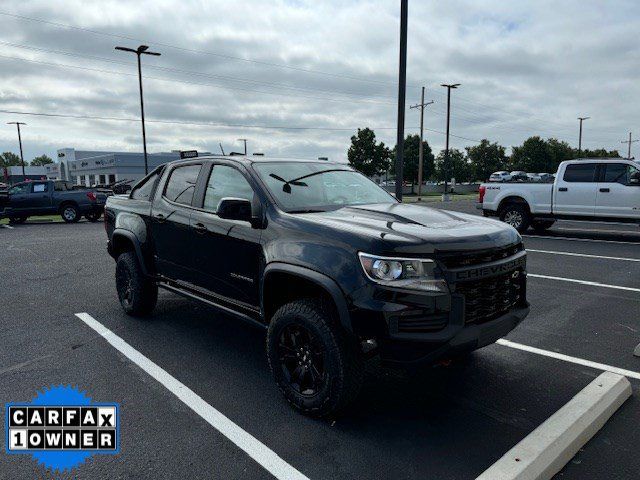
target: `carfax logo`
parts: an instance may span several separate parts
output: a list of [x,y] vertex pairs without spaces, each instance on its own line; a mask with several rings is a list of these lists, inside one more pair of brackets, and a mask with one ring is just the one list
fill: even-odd
[[119,405],[114,403],[97,403],[74,387],[61,385],[39,392],[30,403],[10,403],[6,405],[6,449],[8,454],[30,454],[42,465],[53,470],[64,471],[77,467],[94,454],[115,454],[119,452]]

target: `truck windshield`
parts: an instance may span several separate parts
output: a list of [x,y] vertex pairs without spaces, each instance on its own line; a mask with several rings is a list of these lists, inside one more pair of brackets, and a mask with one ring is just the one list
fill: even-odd
[[361,174],[335,164],[319,163],[270,162],[268,163],[254,164],[254,168],[276,200],[280,207],[290,213],[333,210],[342,206],[381,203],[395,203],[396,201],[391,195]]

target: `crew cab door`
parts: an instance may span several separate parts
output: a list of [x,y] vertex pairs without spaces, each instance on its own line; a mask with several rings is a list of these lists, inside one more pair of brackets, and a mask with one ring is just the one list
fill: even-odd
[[154,252],[154,257],[157,273],[170,279],[192,282],[194,276],[192,259],[193,247],[190,229],[190,220],[192,209],[192,204],[200,171],[202,166],[202,162],[191,162],[172,166],[163,176],[163,182],[160,183],[161,189],[155,193],[151,214],[151,229]]
[[26,212],[34,214],[40,214],[51,213],[53,209],[51,198],[51,183],[46,181],[35,181],[31,183],[31,187],[27,195],[27,197],[24,203]]
[[245,176],[240,166],[232,162],[219,161],[208,165],[206,169],[206,181],[201,202],[191,216],[191,235],[193,247],[194,261],[197,271],[197,285],[205,289],[223,301],[252,310],[259,309],[259,273],[261,261],[260,229],[254,228],[249,222],[219,218],[216,212],[221,199],[229,197],[246,199],[252,202],[259,202],[249,177]]
[[604,163],[600,165],[600,180],[597,185],[596,216],[606,217],[633,218],[640,219],[640,184],[630,182],[633,175],[637,175],[640,170],[636,167],[632,165],[624,163]]
[[25,214],[27,213],[27,209],[29,193],[31,188],[29,183],[22,183],[12,186],[8,191],[9,198],[6,206],[10,208],[14,213]]
[[563,173],[559,171],[559,176],[554,184],[553,201],[553,213],[566,215],[589,216],[593,216],[595,212],[597,185],[596,176],[597,164],[593,162],[568,163]]

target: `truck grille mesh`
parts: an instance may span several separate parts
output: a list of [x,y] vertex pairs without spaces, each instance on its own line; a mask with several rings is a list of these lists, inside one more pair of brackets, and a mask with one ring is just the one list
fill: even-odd
[[497,249],[487,250],[479,252],[442,252],[437,255],[437,259],[447,268],[457,268],[482,264],[500,260],[514,255],[524,249],[522,243],[518,243],[510,246]]
[[519,269],[508,273],[478,281],[460,282],[456,284],[455,293],[463,295],[465,300],[465,324],[474,323],[479,324],[489,321],[502,315],[515,306],[521,298],[523,293],[522,282],[525,276]]

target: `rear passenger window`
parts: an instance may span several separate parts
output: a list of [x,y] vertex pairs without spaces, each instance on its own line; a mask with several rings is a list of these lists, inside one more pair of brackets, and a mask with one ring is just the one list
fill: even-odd
[[140,184],[135,186],[131,194],[132,199],[144,200],[149,201],[154,190],[157,181],[161,171],[159,171],[147,178],[144,182]]
[[627,184],[629,175],[629,166],[625,164],[609,163],[604,165],[605,169],[604,178],[603,182],[608,183],[618,183]]
[[195,189],[198,176],[201,168],[201,164],[176,167],[171,173],[165,189],[164,196],[170,201],[186,205],[191,205]]
[[563,180],[566,182],[595,182],[596,163],[586,163],[582,164],[576,163],[578,164],[572,164],[567,166],[564,175]]

